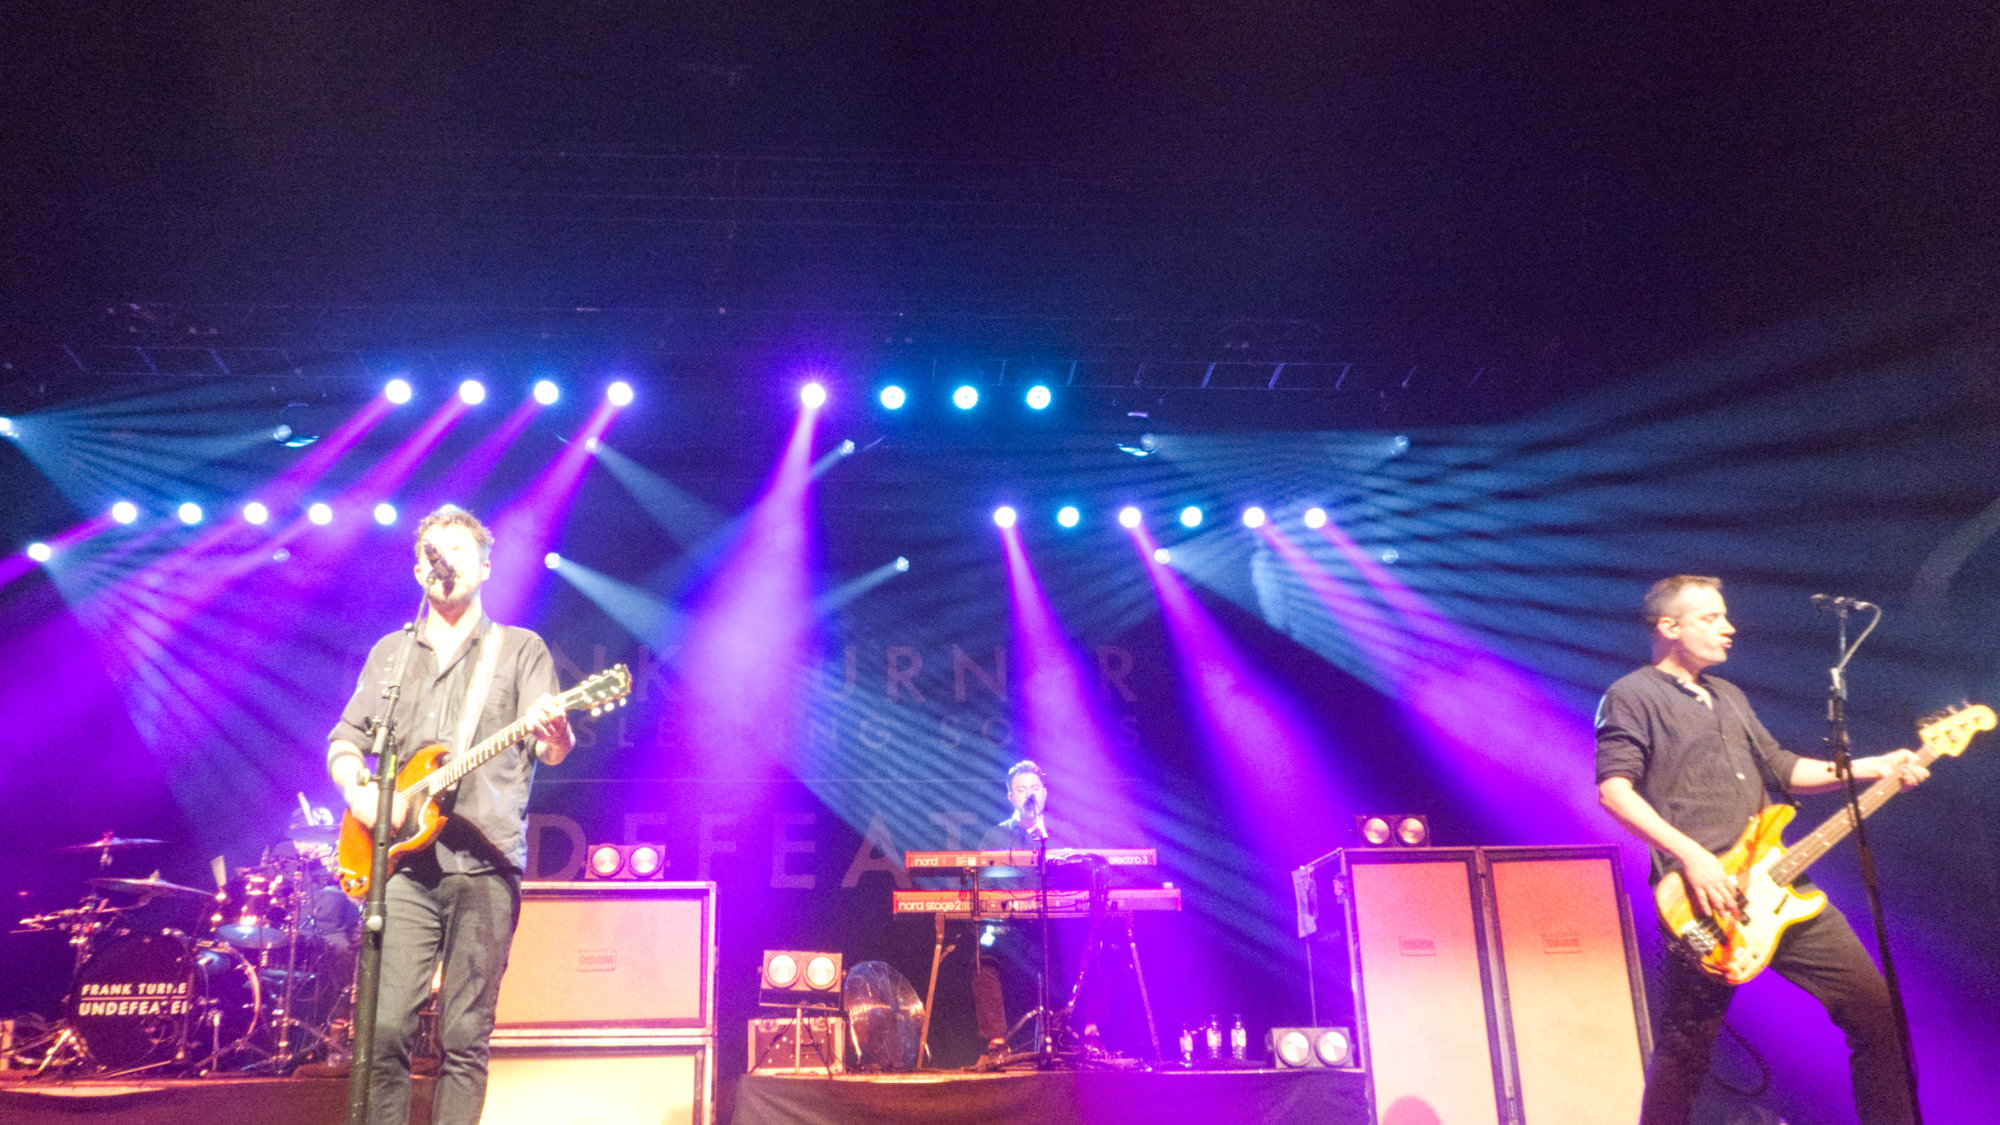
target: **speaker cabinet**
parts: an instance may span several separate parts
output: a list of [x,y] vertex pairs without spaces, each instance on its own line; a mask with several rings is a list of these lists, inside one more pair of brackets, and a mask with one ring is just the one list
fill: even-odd
[[1374,851],[1354,849],[1344,852],[1343,862],[1357,1008],[1378,1123],[1389,1125],[1436,1122],[1446,1125],[1500,1125],[1502,1074],[1488,1002],[1487,961],[1479,900],[1475,853],[1470,849],[1403,849]]
[[1378,1123],[1389,1125],[1438,1122],[1447,1125],[1623,1125],[1637,1119],[1650,1043],[1642,979],[1615,847],[1344,850],[1340,867],[1357,1010]]
[[1487,849],[1483,850],[1490,881],[1495,953],[1525,1124],[1536,1125],[1626,1125],[1638,1118],[1644,1083],[1644,1061],[1650,1050],[1643,986],[1615,849]]
[[713,1052],[708,1040],[674,1042],[665,1040],[650,1044],[628,1042],[613,1046],[495,1046],[491,1056],[487,1096],[482,1121],[485,1125],[711,1125],[713,1114]]
[[602,1042],[623,1037],[654,1041],[663,1035],[713,1035],[714,883],[669,882],[531,882],[523,885],[521,914],[498,999],[494,1043],[564,1037]]

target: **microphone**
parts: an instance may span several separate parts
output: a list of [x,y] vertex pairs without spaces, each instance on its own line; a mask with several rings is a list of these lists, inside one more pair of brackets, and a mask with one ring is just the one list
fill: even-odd
[[1030,796],[1024,804],[1023,810],[1023,821],[1030,836],[1040,839],[1048,837],[1042,814],[1042,804],[1040,796]]
[[1878,607],[1867,601],[1848,597],[1823,594],[1814,594],[1811,598],[1812,604],[1819,609],[1835,611],[1876,611]]
[[433,544],[426,542],[423,547],[426,558],[431,566],[433,574],[442,584],[444,593],[447,597],[451,594],[456,578],[456,572],[444,558]]

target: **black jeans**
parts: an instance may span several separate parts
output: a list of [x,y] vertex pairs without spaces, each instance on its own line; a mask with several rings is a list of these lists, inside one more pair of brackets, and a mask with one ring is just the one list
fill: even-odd
[[486,1091],[490,1039],[499,990],[520,908],[519,876],[511,873],[441,874],[421,862],[394,874],[389,884],[371,1090],[370,1125],[407,1125],[410,1105],[410,1058],[419,1010],[428,996],[433,975],[442,962],[438,1030],[442,1062],[433,1098],[433,1125],[474,1125],[480,1118]]
[[[1849,1043],[1851,1074],[1859,1116],[1864,1125],[1904,1125],[1913,1117],[1892,1006],[1884,979],[1839,910],[1829,903],[1820,915],[1792,927],[1778,943],[1770,968],[1820,1000]],[[1670,950],[1665,957],[1663,998],[1658,1035],[1647,1076],[1641,1125],[1684,1125],[1689,1121],[1697,1089],[1708,1070],[1710,1053],[1735,989],[1703,973],[1691,960]]]

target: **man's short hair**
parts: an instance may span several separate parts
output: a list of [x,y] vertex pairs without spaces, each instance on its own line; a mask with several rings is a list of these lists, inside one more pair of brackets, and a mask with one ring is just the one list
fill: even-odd
[[1031,773],[1041,779],[1046,787],[1046,775],[1041,766],[1032,760],[1023,759],[1008,768],[1006,776],[1007,788],[1011,791],[1013,783],[1018,775],[1026,773]]
[[1650,587],[1645,596],[1643,604],[1644,621],[1650,627],[1669,616],[1666,611],[1683,590],[1692,587],[1708,588],[1720,592],[1722,585],[1721,578],[1681,574],[1661,579]]
[[479,547],[481,560],[489,561],[494,538],[488,528],[470,512],[453,504],[445,503],[425,517],[417,526],[415,535],[416,549],[420,558],[423,537],[429,531],[435,528],[455,526],[464,528],[470,532]]

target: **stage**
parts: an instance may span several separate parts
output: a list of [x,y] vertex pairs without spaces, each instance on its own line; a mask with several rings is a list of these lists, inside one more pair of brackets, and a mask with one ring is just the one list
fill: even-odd
[[[731,1120],[737,1125],[868,1125],[949,1121],[963,1125],[1044,1125],[1144,1123],[1364,1125],[1369,1119],[1365,1076],[1353,1071],[1308,1070],[1212,1073],[1084,1071],[989,1075],[945,1074],[839,1077],[746,1075],[738,1083]],[[100,1125],[181,1125],[189,1121],[285,1122],[289,1125],[334,1125],[345,1120],[345,1078],[214,1078],[194,1080],[28,1080],[0,1077],[0,1117],[13,1125],[87,1121]],[[411,1123],[428,1122],[428,1082],[421,1081]]]

